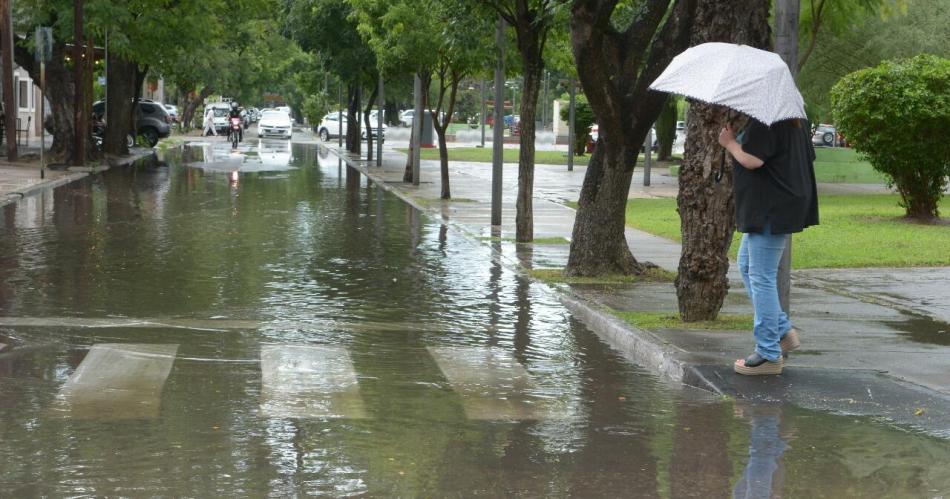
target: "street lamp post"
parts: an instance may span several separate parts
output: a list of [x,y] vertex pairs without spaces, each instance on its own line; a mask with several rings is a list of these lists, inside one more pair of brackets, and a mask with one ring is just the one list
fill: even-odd
[[484,148],[485,144],[487,115],[487,106],[486,87],[487,83],[485,79],[482,79],[480,83],[481,103],[480,123],[481,131],[481,140],[480,147]]

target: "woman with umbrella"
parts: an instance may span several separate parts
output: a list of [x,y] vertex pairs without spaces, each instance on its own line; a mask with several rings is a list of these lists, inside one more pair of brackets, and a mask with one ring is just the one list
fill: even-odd
[[706,43],[689,49],[675,58],[661,76],[651,85],[651,89],[680,94],[712,104],[723,105],[749,116],[746,126],[737,135],[728,125],[719,133],[719,142],[732,157],[737,230],[743,234],[738,257],[739,269],[755,311],[753,331],[756,345],[752,354],[734,363],[734,371],[746,375],[781,374],[783,366],[783,356],[800,345],[798,335],[780,305],[777,282],[778,268],[790,234],[818,223],[817,193],[813,165],[815,154],[809,135],[801,96],[787,67],[778,55],[746,46],[723,43]]

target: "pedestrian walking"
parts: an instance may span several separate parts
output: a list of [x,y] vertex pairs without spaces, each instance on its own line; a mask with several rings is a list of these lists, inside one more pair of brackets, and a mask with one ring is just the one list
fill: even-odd
[[205,109],[204,120],[204,131],[203,135],[205,136],[209,135],[209,130],[211,135],[215,136],[217,135],[215,130],[213,118],[214,118],[214,109],[210,106]]
[[754,309],[753,331],[756,345],[753,354],[734,363],[734,371],[745,375],[778,374],[782,372],[785,355],[800,345],[800,340],[785,311],[781,308],[777,285],[779,264],[791,234],[818,223],[818,209],[814,167],[815,153],[808,133],[809,127],[804,119],[794,118],[776,122],[769,126],[749,117],[747,124],[737,137],[728,124],[719,133],[719,143],[733,156],[733,177],[737,230],[743,234],[738,255],[739,270]]
[[[654,90],[682,95],[710,104],[720,105],[745,115],[747,123],[737,138],[728,123],[720,132],[719,143],[732,154],[737,230],[743,233],[738,259],[741,274],[755,311],[754,323],[755,351],[749,356],[734,363],[734,369],[739,375],[781,374],[786,353],[800,346],[798,335],[780,305],[777,282],[779,263],[786,248],[789,235],[819,222],[813,163],[815,156],[807,125],[803,99],[786,64],[777,54],[743,45],[711,42],[692,47],[675,57],[663,72],[649,87]],[[717,182],[722,178],[721,171],[715,178]]]

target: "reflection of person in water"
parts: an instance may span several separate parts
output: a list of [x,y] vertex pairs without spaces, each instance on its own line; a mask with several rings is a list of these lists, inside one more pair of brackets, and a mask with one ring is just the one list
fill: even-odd
[[776,405],[742,405],[736,404],[737,413],[750,420],[751,428],[749,450],[749,459],[742,477],[733,489],[733,499],[769,498],[773,496],[773,489],[781,490],[782,486],[781,479],[782,457],[788,446],[780,434],[781,408]]

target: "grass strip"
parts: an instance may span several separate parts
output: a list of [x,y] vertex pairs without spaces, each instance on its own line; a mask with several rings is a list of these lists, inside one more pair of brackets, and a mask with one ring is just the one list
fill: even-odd
[[683,322],[675,312],[665,312],[618,311],[610,308],[611,313],[628,323],[642,329],[652,330],[663,329],[708,330],[739,331],[751,331],[753,326],[753,317],[749,314],[720,314],[715,320],[709,321]]
[[528,274],[533,278],[549,284],[625,284],[639,282],[671,282],[676,278],[674,273],[658,268],[650,268],[642,275],[613,274],[591,277],[565,276],[562,268],[540,268],[538,269],[528,269]]

